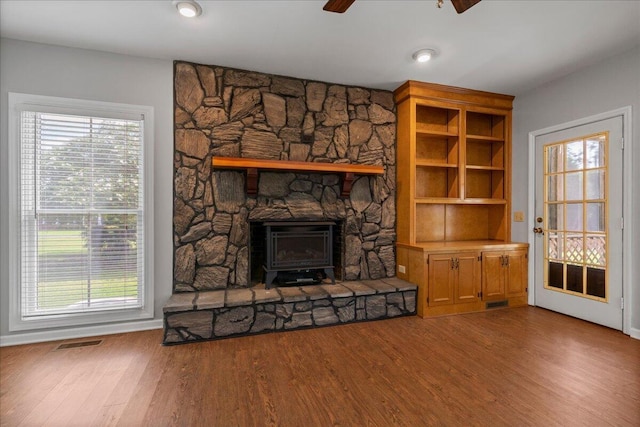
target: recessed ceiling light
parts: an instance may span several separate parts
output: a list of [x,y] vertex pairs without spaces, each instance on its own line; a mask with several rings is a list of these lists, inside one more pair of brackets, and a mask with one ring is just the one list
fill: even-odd
[[194,0],[174,0],[173,3],[176,7],[178,11],[182,16],[190,18],[198,16],[202,14],[202,9],[200,5]]
[[437,52],[433,49],[422,49],[417,51],[416,51],[412,56],[415,61],[422,63],[427,62],[436,56]]

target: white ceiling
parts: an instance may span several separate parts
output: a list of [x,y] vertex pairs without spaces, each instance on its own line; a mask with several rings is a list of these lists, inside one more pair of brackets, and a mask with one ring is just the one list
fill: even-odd
[[[411,79],[517,95],[551,80],[640,44],[640,1],[584,0],[552,1],[484,0],[461,15],[457,14],[448,0],[439,10],[435,0],[392,1],[357,0],[344,15],[322,11],[325,0],[270,1],[200,1],[204,15],[191,20],[180,17],[170,0],[152,1],[58,1],[0,0],[0,32],[2,37],[147,57],[219,65],[322,81],[375,88],[394,89],[406,80]],[[432,47],[439,51],[438,57],[426,64],[413,63],[412,52],[425,47]]]

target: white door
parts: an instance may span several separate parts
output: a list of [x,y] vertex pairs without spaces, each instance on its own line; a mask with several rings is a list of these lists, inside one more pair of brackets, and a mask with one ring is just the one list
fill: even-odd
[[623,179],[622,142],[623,120],[620,116],[537,136],[535,140],[535,215],[534,222],[535,242],[535,305],[622,331],[623,320],[622,305],[622,235]]

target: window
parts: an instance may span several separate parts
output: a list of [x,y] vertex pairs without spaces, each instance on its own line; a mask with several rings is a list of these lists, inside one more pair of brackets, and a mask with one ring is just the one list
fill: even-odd
[[18,94],[10,94],[10,162],[16,170],[9,173],[15,182],[11,183],[12,203],[12,279],[11,330],[17,330],[148,318],[153,316],[151,271],[152,257],[151,175],[149,166],[153,109],[145,107]]

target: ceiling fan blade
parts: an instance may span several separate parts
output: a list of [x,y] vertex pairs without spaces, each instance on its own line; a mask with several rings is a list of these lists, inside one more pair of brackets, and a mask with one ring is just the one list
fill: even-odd
[[451,0],[452,3],[458,14],[465,12],[465,11],[481,1],[482,0]]
[[352,4],[356,0],[329,0],[322,9],[330,12],[340,13],[344,13]]

